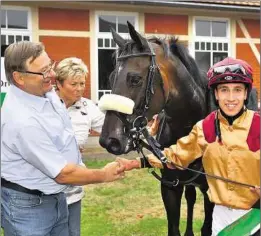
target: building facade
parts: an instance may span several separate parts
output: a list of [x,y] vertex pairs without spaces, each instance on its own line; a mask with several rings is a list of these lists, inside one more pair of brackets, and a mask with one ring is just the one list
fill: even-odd
[[87,2],[65,1],[41,1],[29,2],[2,1],[1,16],[1,101],[8,90],[8,83],[6,82],[3,65],[5,48],[11,43],[23,40],[40,41],[44,43],[47,52],[52,59],[58,61],[66,57],[79,57],[87,64],[90,73],[87,81],[84,96],[97,102],[102,95],[110,92],[108,77],[113,68],[112,54],[116,48],[110,30],[110,25],[124,37],[128,38],[127,20],[133,24],[138,32],[146,36],[168,37],[175,35],[188,46],[190,52],[202,70],[206,71],[210,66],[228,56],[239,58],[248,61],[254,69],[254,85],[257,89],[260,97],[260,1],[220,1],[216,0],[202,1],[160,1],[156,1],[108,1],[104,2],[98,1]]

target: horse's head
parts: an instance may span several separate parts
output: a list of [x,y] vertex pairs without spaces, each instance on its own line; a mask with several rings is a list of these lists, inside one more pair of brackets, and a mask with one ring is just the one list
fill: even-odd
[[129,33],[131,37],[131,40],[126,41],[112,29],[112,33],[114,41],[119,47],[116,57],[116,67],[110,76],[110,80],[112,88],[112,94],[102,97],[99,104],[100,108],[107,111],[100,139],[100,143],[102,147],[106,148],[108,152],[118,155],[126,153],[134,149],[133,138],[133,130],[141,129],[147,125],[147,121],[151,119],[153,115],[161,111],[166,101],[168,94],[167,83],[163,82],[166,77],[166,68],[160,71],[158,67],[161,63],[159,62],[166,60],[165,52],[159,44],[154,42],[149,42],[136,31],[132,25],[128,22]]

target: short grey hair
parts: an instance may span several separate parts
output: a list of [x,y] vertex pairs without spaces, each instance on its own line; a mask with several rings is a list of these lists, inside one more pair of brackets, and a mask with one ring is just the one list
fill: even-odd
[[75,57],[69,57],[71,58],[66,58],[59,62],[55,69],[56,75],[56,80],[59,81],[60,84],[63,84],[63,81],[70,77],[76,78],[74,77],[80,77],[84,76],[86,78],[88,74],[88,69],[84,62],[80,59]]
[[5,72],[7,80],[10,84],[14,84],[13,73],[13,72],[18,71],[24,71],[27,69],[26,66],[26,61],[30,58],[32,58],[29,63],[31,63],[39,56],[40,56],[45,49],[43,44],[39,42],[21,41],[19,42],[13,43],[8,46],[5,51],[4,55],[5,61],[4,60]]

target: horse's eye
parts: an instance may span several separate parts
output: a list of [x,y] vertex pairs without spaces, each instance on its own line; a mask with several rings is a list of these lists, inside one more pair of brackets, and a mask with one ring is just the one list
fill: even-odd
[[132,87],[136,87],[141,86],[142,82],[142,77],[136,74],[129,73],[127,76],[127,82],[128,86]]

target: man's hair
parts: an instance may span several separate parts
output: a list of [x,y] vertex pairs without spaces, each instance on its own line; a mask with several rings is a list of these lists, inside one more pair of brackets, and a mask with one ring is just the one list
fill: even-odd
[[88,69],[84,62],[80,59],[75,57],[72,57],[64,59],[63,60],[59,62],[55,69],[56,75],[56,80],[59,81],[60,84],[63,84],[64,80],[65,80],[70,77],[71,77],[75,78],[84,76],[86,78],[88,74]]
[[19,42],[10,44],[6,49],[4,55],[5,59],[4,64],[5,68],[5,72],[7,80],[10,84],[14,84],[13,73],[15,71],[24,71],[27,69],[26,66],[26,61],[30,58],[32,59],[28,62],[31,64],[45,49],[43,44],[39,42],[21,41]]

